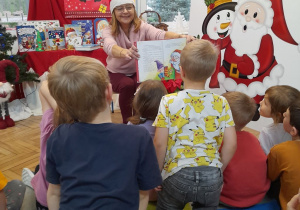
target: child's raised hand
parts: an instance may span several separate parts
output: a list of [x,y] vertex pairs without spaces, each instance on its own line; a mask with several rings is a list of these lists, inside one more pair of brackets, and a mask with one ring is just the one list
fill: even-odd
[[162,186],[160,185],[154,188],[156,192],[161,191],[162,190]]

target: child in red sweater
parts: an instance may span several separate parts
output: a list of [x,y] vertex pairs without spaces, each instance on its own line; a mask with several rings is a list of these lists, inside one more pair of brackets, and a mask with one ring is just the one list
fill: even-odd
[[266,160],[267,158],[262,149],[257,138],[252,134],[246,131],[241,131],[252,119],[256,109],[255,101],[245,94],[240,92],[228,92],[223,95],[227,100],[231,108],[236,130],[237,138],[237,149],[232,159],[223,173],[224,181],[223,189],[221,193],[220,201],[224,204],[228,206],[243,208],[252,206],[260,202],[264,197],[270,186],[270,180],[267,179],[267,169]]

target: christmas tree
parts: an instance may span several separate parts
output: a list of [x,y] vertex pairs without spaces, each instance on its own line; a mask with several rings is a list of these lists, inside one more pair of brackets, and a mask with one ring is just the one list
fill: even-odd
[[[27,54],[19,55],[8,55],[8,51],[11,51],[13,43],[16,41],[17,37],[10,34],[10,33],[6,32],[6,28],[4,27],[0,24],[0,61],[3,60],[10,60],[14,62],[18,65],[19,69],[19,79],[18,83],[21,83],[25,81],[34,81],[39,82],[38,78],[39,76],[38,74],[34,73],[27,72],[27,65],[24,61],[25,58]],[[14,67],[8,67],[5,72],[6,72],[6,77],[7,81],[13,84],[15,79],[15,72],[13,68]]]
[[36,51],[44,51],[43,48],[42,43],[42,39],[39,31],[37,29],[37,38],[36,42],[37,44]]

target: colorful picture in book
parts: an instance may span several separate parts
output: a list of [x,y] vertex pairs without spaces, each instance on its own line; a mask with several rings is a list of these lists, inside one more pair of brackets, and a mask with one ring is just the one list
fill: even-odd
[[26,26],[27,25],[33,25],[37,31],[39,31],[42,42],[42,46],[45,50],[46,48],[45,30],[45,28],[55,28],[60,27],[59,20],[41,20],[37,21],[28,21],[18,22],[18,25]]
[[186,38],[180,38],[178,39],[161,40],[149,41],[137,41],[136,46],[140,55],[140,59],[136,60],[137,78],[138,82],[142,82],[149,79],[162,80],[181,79],[180,70],[180,61],[181,51],[186,44]]
[[102,33],[103,29],[109,25],[109,24],[106,18],[96,18],[94,21],[94,26],[95,38],[95,42],[96,44],[100,44],[100,46],[103,46],[103,42]]
[[47,50],[51,50],[53,46],[57,46],[58,49],[64,49],[65,47],[65,40],[64,31],[64,27],[59,27],[57,28],[46,28],[45,30],[46,42],[47,46]]
[[93,29],[93,24],[92,20],[73,20],[72,23],[73,24],[81,25],[82,35],[82,43],[85,44],[94,44]]
[[81,26],[80,25],[72,24],[65,24],[64,26],[65,34],[66,48],[69,49],[74,49],[74,47],[78,45],[82,45],[82,39]]
[[19,52],[35,51],[36,47],[36,31],[34,27],[35,26],[16,26],[17,35],[18,39],[18,46]]
[[181,50],[177,49],[176,49],[170,54],[170,58],[168,63],[164,66],[163,63],[159,60],[155,60],[154,62],[156,63],[157,69],[157,76],[161,79],[169,80],[170,79],[180,79],[180,68],[179,70],[180,60]]
[[64,0],[64,3],[65,17],[74,19],[75,18],[87,18],[106,17],[111,17],[110,8],[110,0]]

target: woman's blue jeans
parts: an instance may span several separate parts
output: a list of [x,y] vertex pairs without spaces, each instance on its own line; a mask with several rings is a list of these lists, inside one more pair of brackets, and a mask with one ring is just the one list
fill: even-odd
[[183,209],[185,205],[189,202],[193,202],[193,209],[217,209],[219,203],[219,199],[223,182],[223,175],[221,169],[216,167],[204,166],[197,167],[190,167],[184,168],[179,171],[173,175],[164,180],[162,186],[162,191],[158,192],[157,210],[172,210]]

